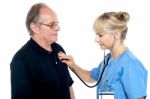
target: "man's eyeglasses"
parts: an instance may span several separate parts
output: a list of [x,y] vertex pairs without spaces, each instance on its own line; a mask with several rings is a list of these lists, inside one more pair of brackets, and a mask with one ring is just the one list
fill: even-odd
[[48,24],[43,23],[39,23],[40,25],[44,25],[50,28],[50,29],[54,29],[55,27],[59,25],[59,22],[52,22]]

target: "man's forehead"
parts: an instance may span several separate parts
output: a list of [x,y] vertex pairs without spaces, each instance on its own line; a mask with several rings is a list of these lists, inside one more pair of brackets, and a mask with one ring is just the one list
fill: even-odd
[[57,17],[55,13],[52,9],[45,7],[44,7],[40,9],[40,16],[42,20],[47,21],[53,21],[57,20]]
[[46,7],[41,7],[40,12],[40,14],[52,14],[52,15],[56,13],[50,8]]

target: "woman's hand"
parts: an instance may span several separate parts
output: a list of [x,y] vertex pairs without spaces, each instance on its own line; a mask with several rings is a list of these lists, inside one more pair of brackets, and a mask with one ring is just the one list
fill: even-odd
[[62,52],[59,52],[58,55],[59,59],[64,63],[70,67],[72,71],[73,70],[78,76],[79,74],[80,78],[87,82],[92,83],[96,81],[94,80],[93,79],[91,76],[90,71],[82,69],[83,68],[79,68],[81,67],[77,65],[74,61],[73,57],[70,55],[66,55]]
[[71,55],[67,55],[62,52],[60,52],[59,51],[58,56],[60,60],[71,68],[73,69],[74,65],[75,67],[76,65],[72,56]]

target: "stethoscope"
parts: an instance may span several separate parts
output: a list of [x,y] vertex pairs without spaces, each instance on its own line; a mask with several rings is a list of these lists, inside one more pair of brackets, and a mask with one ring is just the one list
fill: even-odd
[[92,88],[98,85],[99,84],[101,80],[106,67],[107,67],[109,60],[110,56],[105,56],[105,50],[104,52],[104,56],[103,60],[104,58],[103,63],[103,67],[102,71],[99,76],[98,79],[97,83],[94,85],[89,85],[82,80],[80,76],[79,78],[79,76],[74,70],[69,67],[72,72],[80,79],[83,84],[90,88]]

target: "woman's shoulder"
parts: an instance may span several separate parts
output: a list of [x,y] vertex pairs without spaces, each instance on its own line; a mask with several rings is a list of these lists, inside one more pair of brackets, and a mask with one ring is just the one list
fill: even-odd
[[123,68],[126,69],[124,68],[128,69],[132,69],[131,68],[135,70],[139,68],[141,70],[145,69],[145,68],[142,62],[129,50],[127,51],[126,52],[122,58],[122,59],[124,63]]

